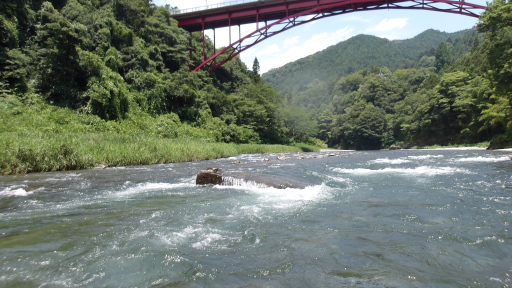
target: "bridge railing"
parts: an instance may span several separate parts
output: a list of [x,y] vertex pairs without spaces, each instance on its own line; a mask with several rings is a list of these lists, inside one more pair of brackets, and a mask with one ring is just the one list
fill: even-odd
[[183,14],[188,13],[212,9],[224,7],[228,6],[232,6],[246,3],[255,2],[261,2],[266,0],[235,0],[237,1],[233,1],[215,4],[191,8],[183,9],[175,8],[171,8],[170,11],[171,15]]

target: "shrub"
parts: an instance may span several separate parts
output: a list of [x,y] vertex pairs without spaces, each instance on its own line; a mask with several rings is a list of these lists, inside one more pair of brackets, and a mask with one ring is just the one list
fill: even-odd
[[177,138],[180,125],[181,125],[180,120],[178,115],[174,113],[170,113],[170,114],[161,115],[155,120],[157,121],[156,128],[156,134],[164,138]]

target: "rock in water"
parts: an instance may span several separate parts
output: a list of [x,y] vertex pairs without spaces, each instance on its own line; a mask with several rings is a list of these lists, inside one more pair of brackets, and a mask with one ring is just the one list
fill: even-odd
[[206,170],[202,170],[197,174],[196,181],[196,185],[206,185],[210,184],[217,185],[221,185],[222,183],[223,176],[222,175],[222,170],[218,168],[207,168]]
[[306,183],[291,179],[272,175],[254,174],[250,174],[242,172],[224,172],[218,168],[207,168],[206,170],[202,170],[197,174],[196,181],[196,185],[219,185],[234,186],[241,185],[245,183],[252,183],[259,184],[280,189],[291,188],[297,188],[302,189],[308,186]]

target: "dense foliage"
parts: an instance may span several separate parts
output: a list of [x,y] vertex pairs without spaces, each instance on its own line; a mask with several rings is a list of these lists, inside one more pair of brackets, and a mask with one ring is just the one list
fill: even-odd
[[[100,164],[113,165],[148,164],[220,157],[240,152],[311,150],[313,146],[259,148],[255,145],[234,147],[230,144],[293,144],[293,131],[285,126],[291,121],[285,119],[284,98],[260,78],[257,58],[251,71],[237,57],[212,74],[203,71],[191,72],[190,67],[200,64],[202,57],[202,37],[200,33],[190,33],[178,27],[171,15],[169,6],[159,7],[148,0],[1,0],[0,8],[0,174],[87,168]],[[213,51],[212,44],[207,38],[206,49],[210,55]],[[216,143],[230,143],[223,146]]]
[[[316,122],[316,128],[308,134],[322,139],[331,146],[349,149],[381,149],[394,144],[404,147],[434,145],[459,145],[491,141],[491,148],[512,147],[512,113],[510,100],[512,96],[512,2],[503,0],[497,0],[482,14],[481,21],[475,29],[451,35],[458,38],[445,38],[432,47],[425,47],[411,59],[410,50],[403,47],[421,47],[419,40],[437,33],[436,39],[443,39],[443,32],[428,31],[412,39],[403,41],[390,41],[370,36],[358,36],[311,56],[262,75],[270,83],[281,81],[276,87],[285,94],[287,100],[310,121]],[[356,70],[352,60],[346,59],[368,59],[357,64],[366,66]],[[392,59],[399,57],[404,59],[393,63],[385,58]],[[403,50],[390,51],[393,46]],[[354,47],[366,47],[355,52]],[[326,65],[330,62],[339,65]]]
[[[483,15],[477,29],[450,34],[429,30],[410,40],[392,41],[361,35],[263,75],[279,92],[261,80],[257,58],[250,70],[237,57],[212,73],[191,72],[189,68],[201,62],[201,34],[184,32],[170,15],[169,6],[157,7],[149,0],[2,0],[0,6],[0,169],[4,173],[81,168],[102,163],[121,165],[114,157],[126,158],[128,164],[159,163],[173,160],[163,155],[173,149],[172,142],[187,143],[191,138],[198,141],[197,147],[216,142],[237,143],[286,143],[307,141],[317,144],[327,142],[330,146],[357,149],[378,149],[395,143],[403,146],[439,144],[465,144],[492,140],[493,147],[511,146],[512,40],[511,4],[509,0],[496,0]],[[114,149],[108,149],[108,142],[121,143]],[[213,53],[212,42],[207,41],[206,50]],[[34,168],[53,161],[57,162],[45,168]],[[202,159],[213,157],[207,150]],[[115,156],[113,151],[125,151]],[[199,159],[191,155],[187,159]]]
[[[72,110],[78,115],[89,115],[92,122],[110,121],[157,122],[159,137],[177,138],[176,129],[183,125],[189,126],[189,130],[195,129],[197,136],[217,142],[254,143],[286,143],[290,142],[288,130],[284,127],[283,97],[263,82],[257,73],[257,64],[251,71],[237,58],[210,75],[205,72],[190,72],[190,66],[200,64],[201,35],[197,33],[190,34],[177,26],[177,21],[170,17],[169,6],[161,7],[153,5],[151,0],[53,0],[44,2],[40,0],[6,0],[0,2],[0,73],[1,97],[5,103],[7,95],[17,95],[19,99],[43,99],[37,105],[48,104]],[[16,126],[8,129],[20,130],[29,128]],[[209,41],[206,49],[214,49]],[[6,110],[2,118],[10,117]],[[22,113],[34,113],[32,109]],[[151,134],[155,131],[145,129]],[[31,104],[22,101],[23,105]]]

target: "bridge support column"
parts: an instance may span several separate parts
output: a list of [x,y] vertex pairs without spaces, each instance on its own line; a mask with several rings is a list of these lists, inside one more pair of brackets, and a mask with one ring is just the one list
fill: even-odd
[[229,18],[228,21],[229,37],[229,45],[233,44],[232,43],[231,38],[231,18]]

